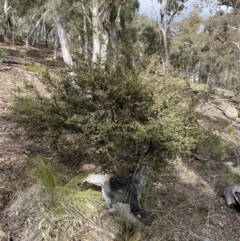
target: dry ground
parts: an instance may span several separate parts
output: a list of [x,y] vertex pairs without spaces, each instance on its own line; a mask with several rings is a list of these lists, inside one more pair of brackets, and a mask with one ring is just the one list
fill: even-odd
[[[150,201],[159,203],[160,210],[155,210],[157,218],[155,223],[151,230],[157,237],[153,240],[204,241],[240,241],[240,230],[238,226],[240,218],[240,214],[234,210],[227,208],[223,196],[223,190],[230,178],[233,177],[239,182],[239,167],[240,141],[239,137],[240,129],[240,124],[236,123],[231,127],[231,132],[228,127],[233,122],[223,115],[210,98],[209,102],[199,107],[199,111],[203,114],[203,119],[199,121],[202,126],[211,127],[216,133],[226,140],[231,150],[230,155],[226,155],[223,159],[213,160],[210,155],[202,149],[200,154],[207,157],[208,161],[202,161],[194,159],[187,161],[178,160],[177,162],[170,162],[165,170],[155,170],[156,177],[151,181],[152,185],[148,188]],[[20,193],[24,192],[25,188],[30,186],[26,164],[27,157],[35,155],[40,151],[43,155],[47,153],[46,147],[39,147],[37,141],[33,142],[22,128],[18,128],[11,118],[9,107],[11,103],[12,95],[17,88],[24,89],[25,82],[34,84],[43,94],[50,94],[46,79],[38,74],[26,71],[20,66],[2,64],[0,68],[0,182],[0,230],[11,233],[13,241],[20,240],[34,240],[19,237],[14,227],[9,225],[11,222],[4,216],[4,212],[10,209]],[[50,59],[51,51],[45,49],[45,53],[35,48],[25,54],[25,58],[33,58],[37,61],[43,63],[56,69],[62,66],[61,60],[58,65]],[[237,104],[234,100],[234,96],[231,92],[220,89],[216,89],[211,93],[212,99],[218,98],[233,105]],[[0,45],[0,49],[5,51],[7,55],[18,56],[20,51],[25,52],[24,48],[19,46],[15,47],[11,47],[4,45]],[[223,164],[229,160],[235,165],[228,167]],[[18,214],[20,220],[24,212],[22,209],[22,215]],[[95,240],[104,240],[104,238],[99,237]]]

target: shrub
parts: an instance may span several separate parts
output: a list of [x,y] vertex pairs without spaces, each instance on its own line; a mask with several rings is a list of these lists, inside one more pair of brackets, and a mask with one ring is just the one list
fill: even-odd
[[228,151],[229,149],[227,143],[222,140],[221,137],[214,134],[212,134],[206,133],[206,136],[208,136],[206,140],[202,142],[202,148],[204,148],[204,150],[210,153],[213,159],[218,160],[224,160],[228,155]]
[[26,57],[26,53],[20,50],[18,53],[19,57],[24,59]]
[[185,85],[181,81],[174,79],[167,83],[161,82],[153,87],[140,79],[137,70],[126,68],[122,65],[115,68],[91,68],[84,65],[80,65],[74,69],[74,77],[67,73],[62,76],[63,80],[55,87],[55,91],[50,99],[42,96],[35,90],[31,88],[31,95],[24,97],[17,97],[13,108],[16,121],[27,127],[32,135],[47,136],[53,145],[62,145],[62,149],[77,153],[87,160],[96,160],[111,167],[118,172],[122,170],[127,171],[133,169],[142,158],[147,154],[149,159],[159,164],[163,161],[163,157],[171,157],[181,155],[188,155],[196,145],[198,132],[195,124],[195,120],[186,97]]

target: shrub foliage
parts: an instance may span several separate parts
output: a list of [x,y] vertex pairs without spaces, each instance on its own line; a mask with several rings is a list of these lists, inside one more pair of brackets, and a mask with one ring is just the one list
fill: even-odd
[[62,81],[56,86],[51,98],[41,96],[34,88],[30,88],[29,96],[17,97],[13,107],[15,119],[18,123],[27,127],[31,135],[36,136],[47,137],[53,146],[61,144],[61,149],[80,154],[81,159],[98,161],[111,167],[117,171],[134,168],[139,161],[147,155],[150,160],[160,164],[165,158],[180,155],[188,155],[195,146],[198,133],[190,106],[187,101],[185,85],[181,81],[173,79],[167,83],[160,79],[153,85],[141,80],[140,75],[136,70],[124,69],[121,63],[121,67],[105,69],[88,67],[84,65],[76,66],[73,76],[68,73],[62,74]]

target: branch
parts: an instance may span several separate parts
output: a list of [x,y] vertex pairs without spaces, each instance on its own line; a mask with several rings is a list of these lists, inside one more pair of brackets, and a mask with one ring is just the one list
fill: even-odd
[[177,5],[176,9],[170,17],[168,21],[167,20],[167,25],[169,25],[172,21],[173,17],[180,12],[180,7],[183,6],[184,6],[184,5],[186,1],[186,0],[185,1],[180,3],[178,2],[176,3]]
[[23,58],[11,57],[5,57],[2,59],[2,63],[11,64],[27,65],[41,66],[45,66],[41,64],[40,63],[28,60],[22,59]]
[[229,25],[227,26],[232,29],[240,32],[240,29]]
[[102,14],[104,18],[106,15],[106,14],[111,7],[115,1],[116,0],[109,0],[109,2],[104,6],[103,6],[101,11],[100,12],[100,17]]
[[87,14],[86,8],[84,4],[85,3],[81,3],[81,11],[78,6],[74,3],[72,6],[72,10],[73,9],[80,13],[85,15],[89,22],[90,23],[92,23],[92,21],[88,15]]
[[118,11],[115,21],[115,23],[120,23],[120,14],[122,5],[120,5],[119,9],[118,7]]
[[[112,5],[114,4],[115,0],[109,0],[109,2],[105,9],[103,13],[104,14],[102,18],[102,25],[105,30],[108,30],[107,23],[109,23],[108,18],[107,20],[107,15]],[[116,25],[116,23],[119,23],[120,21],[120,14],[123,3],[125,3],[125,1],[126,0],[122,1],[118,8],[118,10],[116,18],[114,22],[114,25],[112,27]]]
[[174,17],[178,12],[178,10],[174,11],[176,12],[172,12],[174,13],[172,14],[167,22],[167,26],[170,25],[171,22]]
[[7,9],[7,13],[11,8],[12,6],[10,5]]
[[230,42],[233,44],[237,45],[237,46],[240,51],[240,44],[236,42]]

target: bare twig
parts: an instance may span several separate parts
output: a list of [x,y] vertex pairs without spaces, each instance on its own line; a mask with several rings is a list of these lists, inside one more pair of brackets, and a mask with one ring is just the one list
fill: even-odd
[[240,51],[240,44],[236,42],[232,42],[232,44],[238,45],[237,46]]

